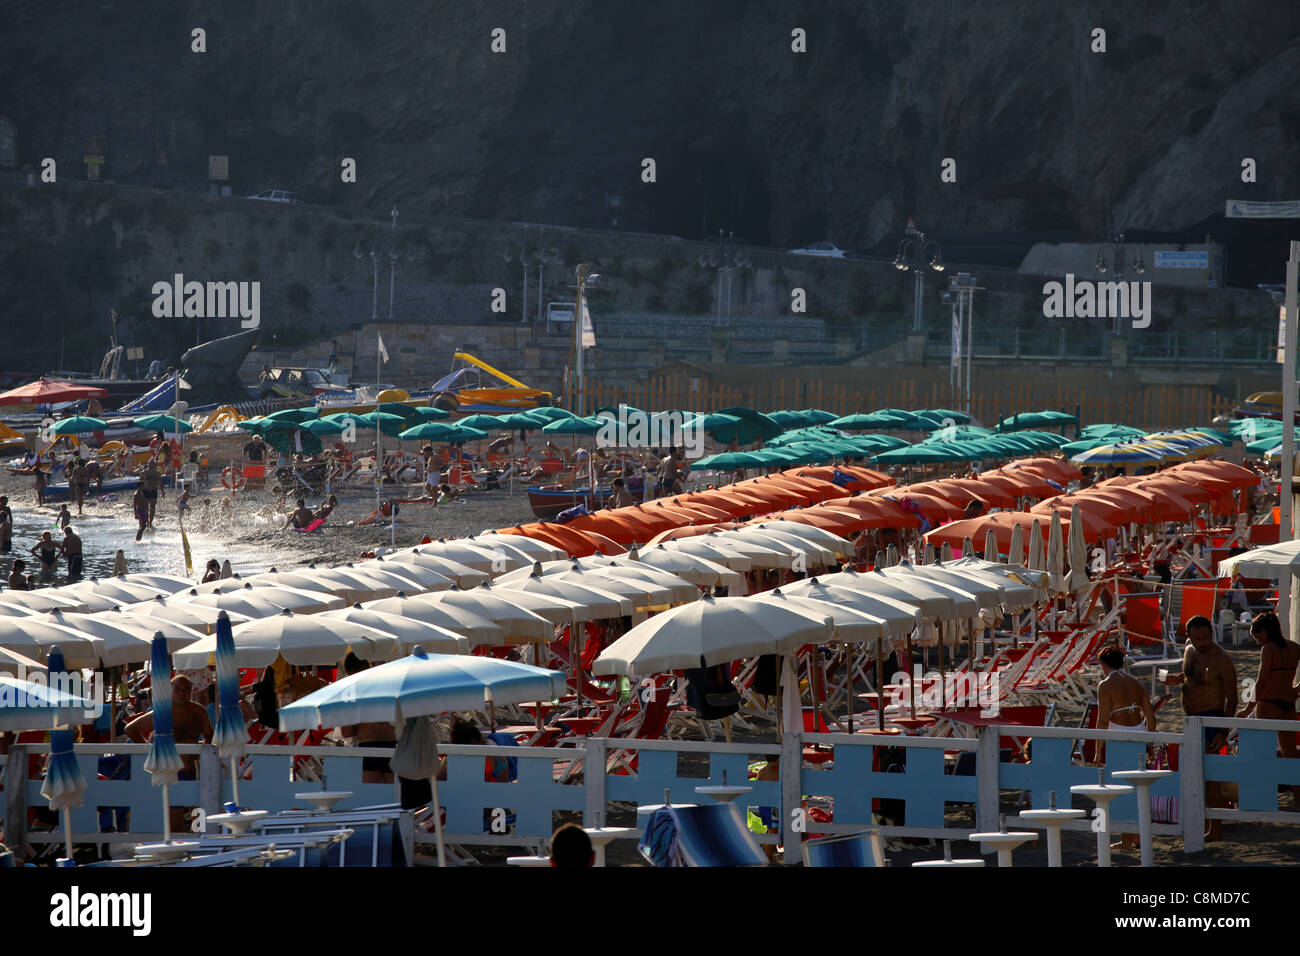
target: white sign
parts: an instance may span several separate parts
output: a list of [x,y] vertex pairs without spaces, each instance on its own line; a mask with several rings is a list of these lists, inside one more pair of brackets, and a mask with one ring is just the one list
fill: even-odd
[[209,179],[213,181],[225,181],[229,179],[228,170],[228,156],[224,155],[209,155],[208,159],[209,173]]
[[1300,218],[1300,200],[1279,202],[1266,202],[1231,200],[1226,200],[1225,217],[1230,218]]
[[1209,251],[1177,251],[1159,250],[1154,253],[1154,268],[1209,269]]

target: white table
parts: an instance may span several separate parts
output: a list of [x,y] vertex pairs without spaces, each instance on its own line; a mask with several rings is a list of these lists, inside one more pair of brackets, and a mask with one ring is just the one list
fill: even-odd
[[304,792],[295,794],[295,799],[308,801],[315,805],[319,812],[329,812],[337,802],[351,798],[354,794],[349,791],[323,791]]
[[1171,770],[1149,770],[1115,771],[1112,776],[1132,784],[1137,787],[1141,857],[1141,866],[1152,867],[1152,846],[1153,838],[1150,802],[1150,788],[1153,783],[1172,774]]
[[248,810],[231,813],[210,815],[206,818],[208,822],[224,826],[236,835],[241,835],[263,818],[269,815],[266,810]]
[[1031,826],[1040,826],[1048,832],[1048,867],[1061,868],[1061,828],[1069,822],[1085,816],[1085,811],[1072,809],[1042,809],[1021,811],[1018,818]]
[[1156,693],[1157,685],[1157,673],[1160,668],[1181,669],[1183,658],[1139,659],[1130,661],[1126,664],[1130,672],[1148,668],[1151,670],[1151,692],[1154,697]]
[[550,858],[541,856],[522,856],[507,858],[507,865],[523,867],[551,867]]
[[614,827],[603,827],[599,828],[583,828],[591,841],[595,852],[595,867],[606,867],[605,852],[607,844],[618,838],[628,838],[640,833],[636,828]]
[[969,836],[970,841],[980,842],[983,847],[991,847],[996,850],[999,868],[1013,866],[1012,859],[1012,850],[1025,843],[1037,840],[1038,834],[1031,832],[1016,832],[998,831],[1000,832],[976,833]]
[[753,788],[748,786],[726,785],[707,785],[695,787],[695,793],[710,797],[718,803],[728,803],[745,794],[753,792]]
[[1134,787],[1121,784],[1094,784],[1071,786],[1071,793],[1088,797],[1096,803],[1101,813],[1101,826],[1097,828],[1098,850],[1098,867],[1110,867],[1110,828],[1109,803],[1117,797],[1134,793]]
[[912,867],[985,867],[985,862],[980,859],[944,859],[946,860],[922,861],[913,863]]
[[135,853],[137,857],[148,856],[163,862],[178,860],[199,847],[199,841],[174,841],[154,844],[142,844],[135,847]]

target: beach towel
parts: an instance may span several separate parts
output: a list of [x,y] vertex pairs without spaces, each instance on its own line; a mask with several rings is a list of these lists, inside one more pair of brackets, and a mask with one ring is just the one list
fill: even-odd
[[647,823],[644,835],[638,845],[638,850],[646,860],[656,867],[684,867],[678,837],[678,828],[676,818],[672,809],[666,806],[654,811]]
[[310,524],[300,529],[296,528],[294,530],[306,533],[315,532],[325,525],[327,519],[321,518],[314,519]]
[[581,503],[574,507],[561,512],[555,517],[554,522],[563,524],[583,516],[591,514],[585,504]]

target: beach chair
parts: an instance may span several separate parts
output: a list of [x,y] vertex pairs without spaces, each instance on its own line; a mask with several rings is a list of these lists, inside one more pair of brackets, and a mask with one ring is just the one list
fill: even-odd
[[805,841],[802,845],[804,867],[867,867],[882,868],[887,866],[882,839],[878,830],[872,829],[861,833],[840,835]]
[[352,810],[337,810],[329,812],[290,810],[261,820],[259,834],[271,838],[285,834],[300,835],[346,828],[354,832],[348,840],[328,848],[324,865],[350,867],[406,867],[412,865],[414,818],[412,812],[395,805],[383,805]]
[[754,840],[737,806],[733,803],[706,805],[677,805],[658,808],[651,815],[638,850],[654,866],[723,867],[766,866],[768,861],[762,850]]
[[252,848],[260,852],[272,849],[294,851],[293,855],[268,865],[290,866],[300,868],[312,868],[329,866],[327,850],[334,844],[342,843],[354,834],[350,828],[313,830],[308,832],[289,832],[272,835],[246,834],[205,834],[200,837],[198,853],[213,853]]

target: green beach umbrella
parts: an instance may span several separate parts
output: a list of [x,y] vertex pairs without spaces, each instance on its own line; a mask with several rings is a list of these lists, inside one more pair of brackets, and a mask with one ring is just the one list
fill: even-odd
[[485,439],[489,434],[485,431],[465,426],[459,423],[425,422],[402,431],[396,436],[403,440],[422,440],[438,442],[455,443]]
[[319,410],[313,406],[308,408],[299,408],[283,409],[265,416],[266,420],[279,423],[297,423],[317,419]]
[[301,423],[301,429],[315,436],[328,435],[334,435],[342,433],[346,427],[345,423],[324,419],[317,419]]
[[474,428],[485,431],[511,431],[510,425],[502,425],[502,416],[479,413],[456,420],[455,425]]
[[171,433],[179,432],[186,433],[193,431],[193,427],[186,419],[160,414],[150,414],[133,419],[133,424],[140,428],[155,431]]
[[450,412],[434,406],[428,405],[424,406],[415,406],[414,409],[420,419],[425,421],[440,420],[444,420],[450,418]]
[[382,434],[395,437],[407,428],[407,422],[400,416],[388,413],[378,412],[374,412],[360,416],[359,422],[361,426],[372,429],[378,427]]
[[750,453],[734,452],[725,452],[703,458],[692,463],[692,468],[703,470],[707,469],[728,470],[762,466],[766,463],[760,458]]
[[417,408],[413,406],[397,402],[385,402],[378,404],[375,411],[384,414],[390,414],[398,417],[409,423],[414,424],[424,420]]
[[86,416],[76,416],[58,421],[54,426],[53,430],[55,435],[81,435],[103,430],[109,427],[107,422],[98,418]]
[[547,434],[595,434],[605,427],[607,420],[603,418],[593,417],[576,417],[559,419],[544,426],[541,430]]

